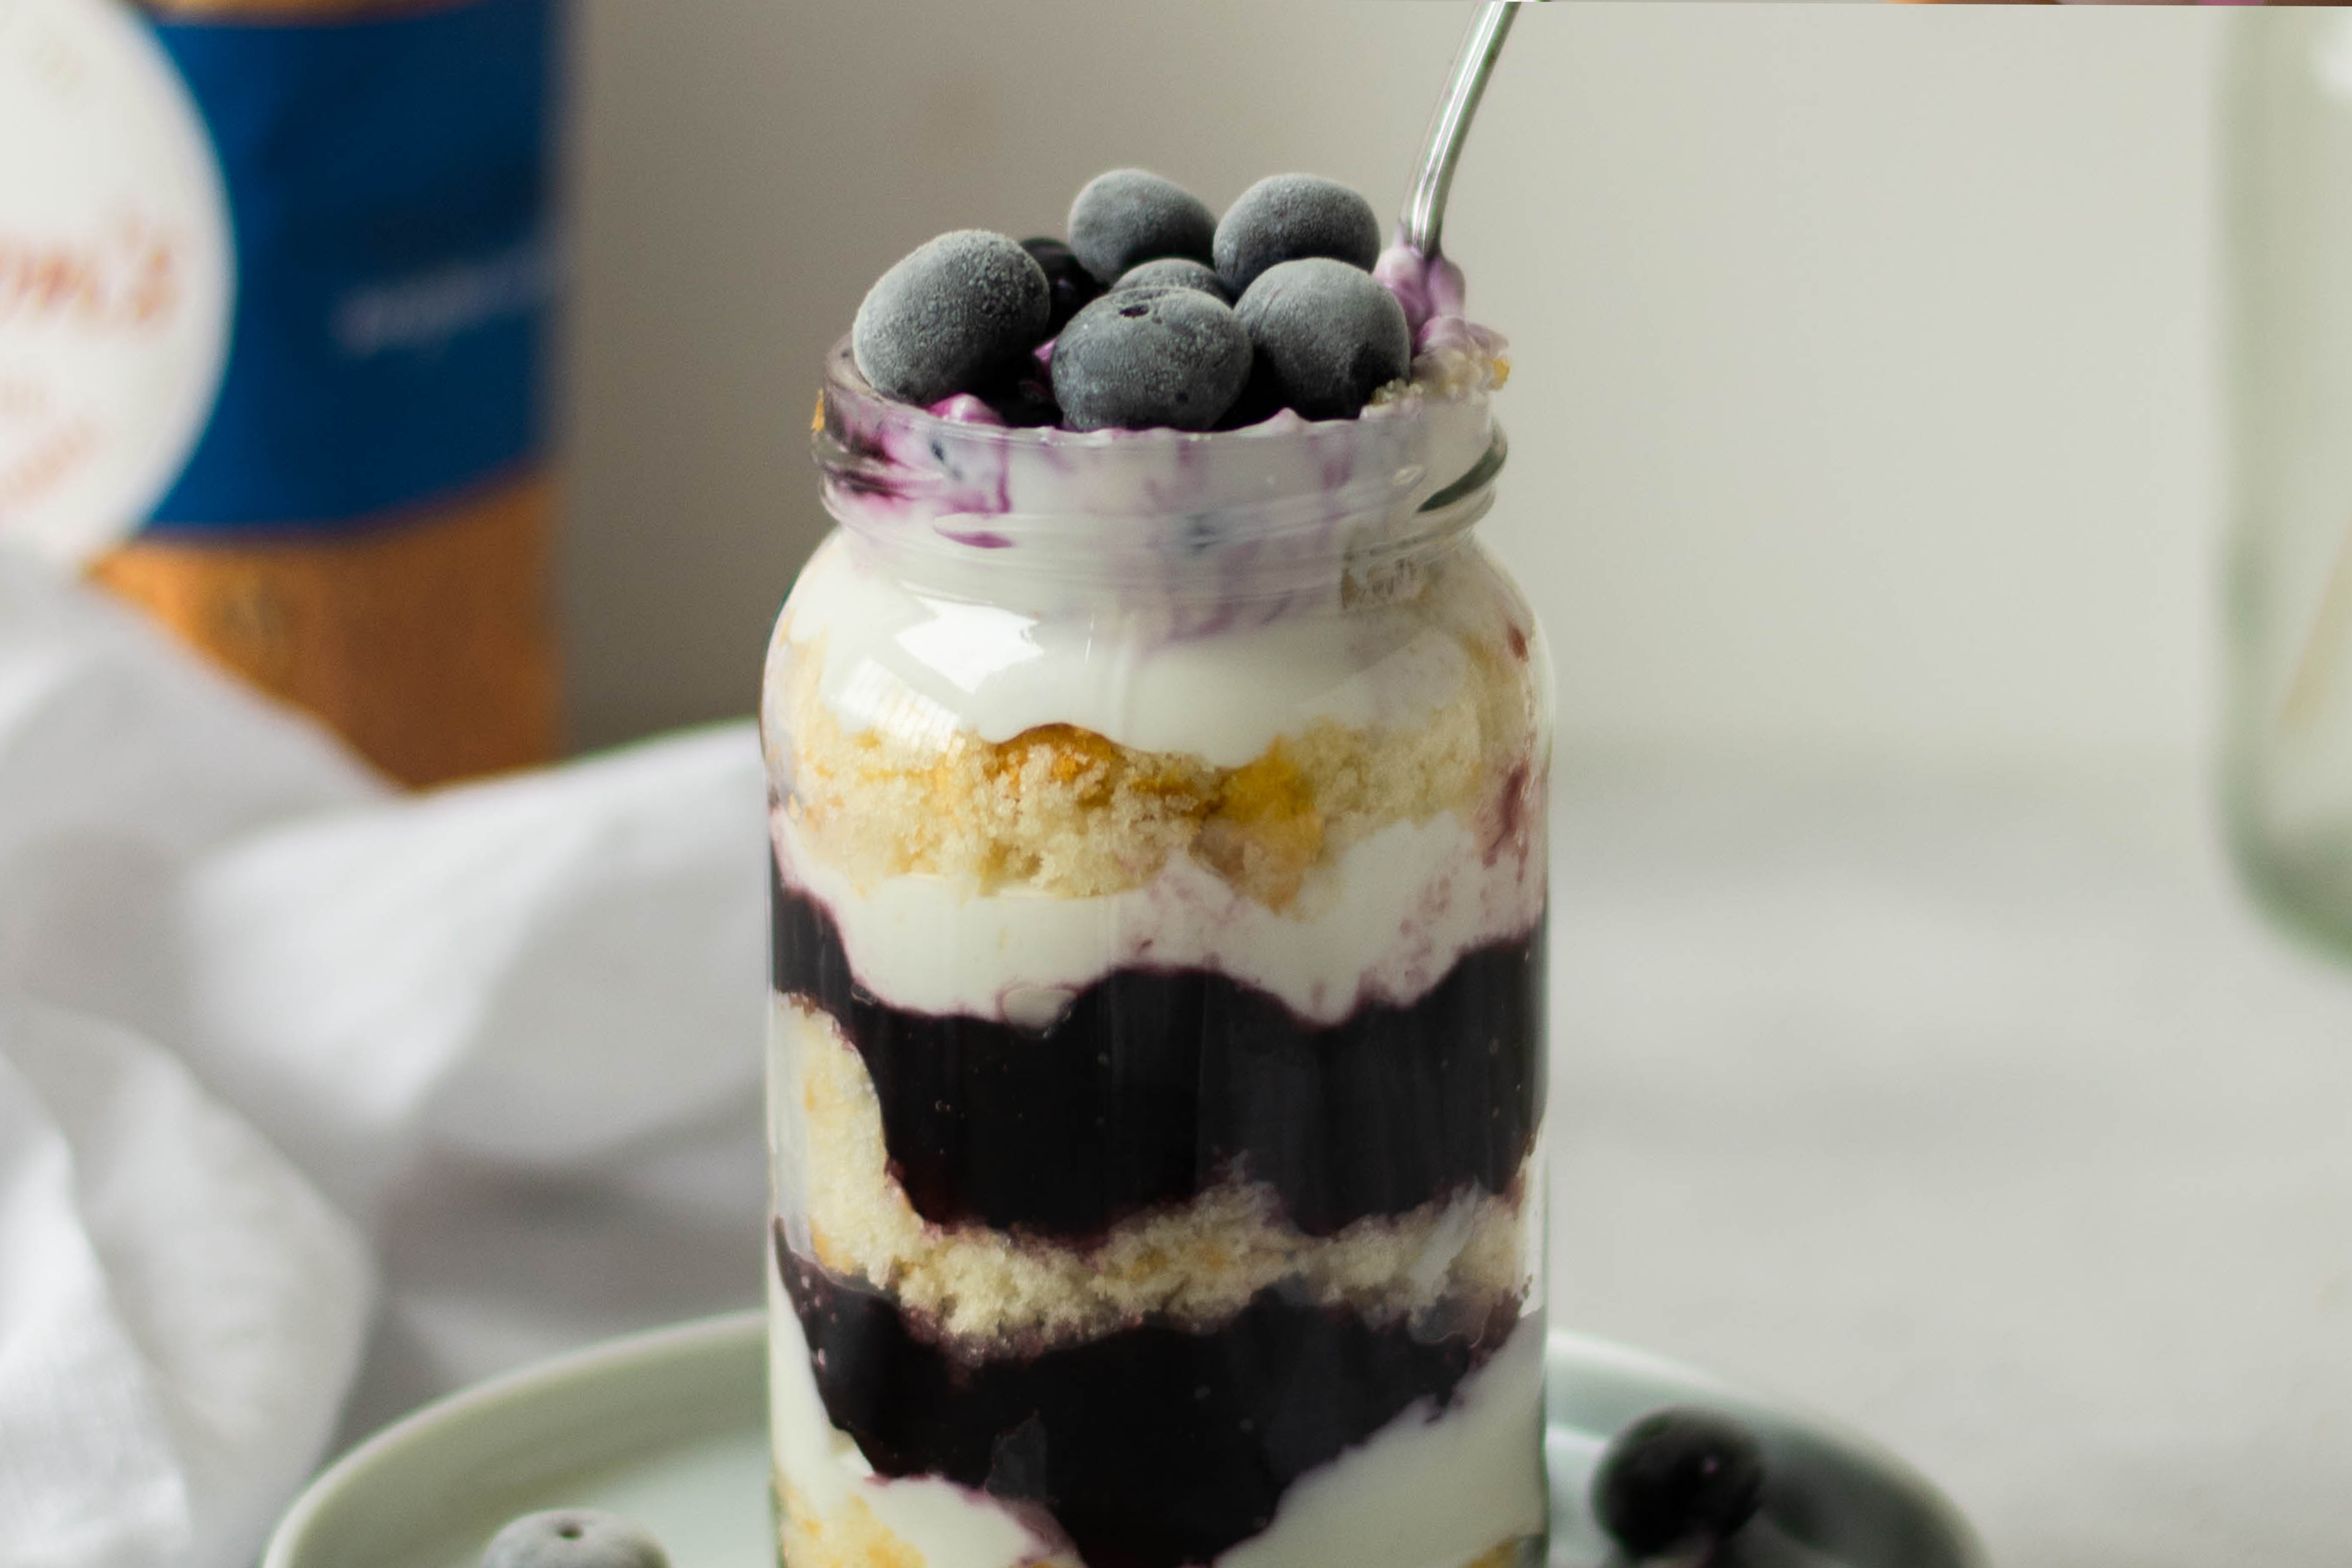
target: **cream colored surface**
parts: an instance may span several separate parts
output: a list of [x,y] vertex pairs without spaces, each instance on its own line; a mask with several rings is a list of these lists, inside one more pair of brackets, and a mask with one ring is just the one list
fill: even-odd
[[1244,896],[1190,856],[1175,857],[1149,885],[1087,900],[1012,892],[980,898],[954,881],[932,876],[889,877],[862,889],[813,852],[789,816],[772,813],[772,845],[787,879],[825,904],[860,984],[898,1007],[995,1017],[1034,1030],[1051,1025],[1085,988],[1120,966],[1206,967],[1275,995],[1307,1020],[1334,1025],[1363,1003],[1410,1004],[1441,983],[1465,952],[1527,933],[1540,921],[1546,897],[1543,824],[1523,814],[1518,830],[1504,839],[1495,827],[1442,812],[1423,824],[1392,823],[1314,870],[1291,905],[1277,913]]

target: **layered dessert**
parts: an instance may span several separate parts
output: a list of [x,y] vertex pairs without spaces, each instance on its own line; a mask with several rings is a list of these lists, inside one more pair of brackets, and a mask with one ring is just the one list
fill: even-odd
[[1471,536],[1501,458],[1488,398],[1507,371],[1499,339],[1463,318],[1459,274],[1435,260],[1380,248],[1368,205],[1330,183],[1282,175],[1218,218],[1157,176],[1120,170],[1081,193],[1066,242],[951,234],[887,273],[828,366],[814,439],[835,531],[807,564],[776,626],[762,696],[773,848],[772,1398],[781,1559],[790,1568],[1360,1564],[1444,1568],[1540,1561],[1540,1234],[1548,664],[1528,605]]

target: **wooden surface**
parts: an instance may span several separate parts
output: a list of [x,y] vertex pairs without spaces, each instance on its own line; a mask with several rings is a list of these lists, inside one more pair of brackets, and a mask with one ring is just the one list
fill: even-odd
[[95,564],[95,579],[145,609],[194,647],[275,696],[317,713],[391,778],[417,786],[544,762],[558,751],[556,657],[545,595],[555,487],[537,472],[367,526],[305,538],[226,535],[137,538]]

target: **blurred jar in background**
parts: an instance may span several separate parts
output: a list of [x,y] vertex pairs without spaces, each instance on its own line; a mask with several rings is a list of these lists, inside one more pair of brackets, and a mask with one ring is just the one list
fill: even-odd
[[2281,9],[2237,17],[2227,63],[2223,213],[2228,283],[2226,374],[2231,454],[2228,582],[2227,789],[2231,831],[2242,866],[2257,892],[2283,917],[2352,952],[2352,14],[2323,9]]
[[222,664],[323,718],[389,775],[420,784],[546,760],[557,742],[555,647],[545,601],[552,517],[545,375],[556,278],[551,161],[561,0],[173,0],[138,11],[118,0],[8,0],[0,5],[0,537],[91,574]]

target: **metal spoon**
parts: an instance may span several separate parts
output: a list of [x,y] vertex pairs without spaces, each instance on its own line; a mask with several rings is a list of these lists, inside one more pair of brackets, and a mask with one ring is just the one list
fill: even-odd
[[1439,255],[1443,218],[1454,171],[1474,115],[1517,13],[1518,0],[1490,0],[1477,7],[1456,57],[1444,90],[1432,118],[1418,174],[1408,196],[1399,227],[1401,240],[1426,258]]
[[[1419,171],[1398,226],[1399,240],[1428,264],[1451,269],[1451,263],[1438,263],[1443,219],[1455,167],[1471,123],[1517,12],[1518,0],[1488,0],[1475,10],[1430,124]],[[1473,468],[1423,502],[1420,510],[1440,510],[1490,481],[1505,462],[1508,447],[1500,426],[1496,426],[1489,447]]]

